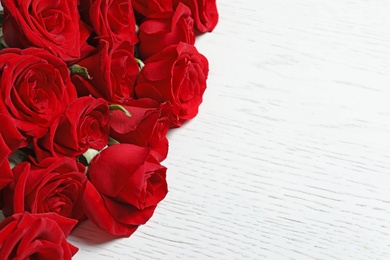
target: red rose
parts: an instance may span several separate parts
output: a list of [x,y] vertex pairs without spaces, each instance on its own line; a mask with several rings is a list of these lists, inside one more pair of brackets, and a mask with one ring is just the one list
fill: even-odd
[[114,235],[125,236],[129,236],[136,230],[138,226],[145,223],[152,215],[157,205],[165,196],[167,192],[166,173],[166,168],[160,165],[156,159],[151,155],[148,148],[141,147],[130,144],[119,144],[110,146],[94,157],[90,164],[88,171],[90,182],[87,182],[84,199],[84,207],[87,216],[98,226]]
[[32,214],[25,212],[26,213],[16,214],[7,218],[0,223],[0,253],[1,259],[61,259],[65,260],[70,259],[79,250],[67,242],[66,238],[74,227],[77,221],[63,217],[54,213],[38,214]]
[[186,43],[180,43],[180,44],[168,47],[161,52],[151,57],[145,61],[145,66],[141,71],[137,81],[136,90],[136,94],[137,98],[146,97],[152,98],[162,103],[169,101],[172,105],[172,112],[170,119],[172,127],[178,127],[186,120],[191,119],[196,116],[198,112],[198,108],[202,101],[203,94],[206,88],[206,81],[208,74],[208,62],[206,58],[198,52],[194,46]]
[[40,139],[34,139],[33,147],[37,157],[40,160],[50,156],[60,156],[76,157],[86,152],[89,148],[93,148],[99,150],[105,147],[108,142],[110,109],[106,101],[100,98],[96,99],[89,96],[76,99],[77,100],[70,104],[64,115],[59,118],[50,128],[49,132],[45,136]]
[[169,104],[160,105],[158,102],[147,98],[142,99],[132,100],[125,108],[129,111],[132,116],[130,117],[126,116],[122,111],[117,110],[113,111],[110,120],[110,137],[121,143],[126,143],[133,144],[144,147],[149,147],[151,150],[151,154],[160,162],[166,158],[168,151],[168,141],[166,137],[169,127],[169,121],[167,117],[171,109]]
[[135,81],[139,71],[139,68],[133,54],[133,47],[129,42],[125,41],[113,46],[112,50],[106,40],[102,40],[99,45],[99,52],[80,61],[78,64],[83,67],[87,68],[88,72],[92,79],[86,79],[76,74],[72,76],[72,80],[76,87],[79,96],[90,95],[97,97],[101,97],[111,103],[125,104],[128,100],[133,98]]
[[173,0],[174,6],[178,6],[181,2],[187,6],[191,9],[192,16],[195,22],[195,26],[200,33],[211,32],[215,27],[218,21],[218,13],[216,4],[216,0]]
[[4,9],[4,16],[3,29],[4,39],[8,46],[20,48],[37,47],[45,49],[49,51],[56,56],[67,62],[77,60],[80,56],[80,49],[85,43],[89,35],[88,29],[80,21],[76,0],[58,1],[44,1],[32,0],[28,1],[22,0],[2,0],[1,3]]
[[173,4],[172,0],[163,0],[165,1],[157,0],[132,0],[132,4],[134,9],[137,14],[143,17],[146,17],[154,13],[159,13],[167,11],[173,11]]
[[0,51],[0,113],[8,115],[13,118],[13,123],[22,134],[27,137],[41,137],[46,133],[48,128],[58,116],[64,112],[70,102],[72,102],[76,97],[75,87],[70,80],[69,71],[66,64],[61,60],[48,52],[41,49],[31,48],[23,50],[10,48]]
[[84,21],[92,26],[98,37],[109,38],[111,43],[112,42],[116,43],[122,41],[128,41],[134,45],[137,41],[136,28],[136,24],[132,6],[131,0],[80,0],[80,12]]
[[86,182],[85,167],[69,158],[47,158],[39,163],[31,162],[23,162],[14,167],[12,170],[14,177],[14,182],[2,191],[3,207],[3,212],[7,215],[27,211],[31,213],[42,213],[53,212],[72,219],[81,219],[84,215],[82,204],[82,199]]
[[180,3],[175,11],[158,12],[150,15],[141,23],[139,30],[139,35],[140,41],[138,46],[140,55],[143,60],[159,52],[170,45],[175,45],[181,42],[185,42],[193,45],[195,42],[195,37],[193,20],[191,17],[191,12],[189,8]]

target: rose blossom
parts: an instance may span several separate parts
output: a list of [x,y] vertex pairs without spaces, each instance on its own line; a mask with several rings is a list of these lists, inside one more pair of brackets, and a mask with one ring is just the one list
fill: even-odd
[[3,211],[6,215],[10,215],[14,213],[22,213],[25,211],[32,213],[43,213],[52,212],[57,213],[65,217],[76,219],[81,219],[84,214],[82,202],[86,180],[85,171],[85,167],[74,160],[66,158],[47,158],[39,163],[33,162],[23,162],[15,166],[12,170],[14,178],[13,183],[3,190],[1,194],[3,202]]
[[105,147],[108,143],[109,123],[110,110],[106,101],[100,98],[96,99],[89,96],[85,96],[77,99],[69,105],[63,116],[60,117],[55,121],[46,135],[39,139],[34,139],[33,147],[35,151],[36,155],[39,160],[49,156],[62,156],[75,157],[82,154],[90,148],[99,150]]
[[99,44],[99,51],[93,55],[81,60],[78,64],[83,67],[87,68],[88,72],[91,77],[90,79],[86,79],[76,74],[72,76],[72,80],[76,87],[79,96],[91,95],[95,97],[102,97],[110,103],[115,103],[124,104],[128,100],[133,98],[135,81],[139,71],[139,68],[133,54],[133,49],[131,43],[126,41],[115,44],[111,49],[109,42],[105,40],[101,40]]
[[133,116],[129,117],[119,110],[113,111],[110,120],[110,137],[121,143],[128,143],[151,148],[151,153],[159,162],[166,158],[168,151],[168,141],[166,137],[169,127],[169,122],[168,118],[171,108],[170,104],[159,104],[158,102],[148,98],[141,98],[143,99],[133,100],[123,107]]
[[115,43],[123,41],[128,41],[133,45],[137,43],[136,26],[131,0],[80,0],[80,11],[82,19],[93,27],[94,31],[99,38],[109,38],[111,42]]
[[143,60],[159,52],[170,45],[174,45],[180,42],[185,42],[193,45],[195,42],[195,37],[193,20],[191,17],[191,12],[189,8],[183,4],[179,3],[179,4],[175,11],[158,12],[150,15],[141,23],[139,30],[139,35],[140,41],[138,45],[140,55]]
[[138,226],[145,223],[152,215],[157,205],[165,196],[167,192],[166,173],[166,168],[160,165],[156,159],[151,155],[149,149],[130,144],[118,144],[107,147],[91,161],[88,171],[89,181],[86,186],[84,201],[85,213],[96,225],[112,234],[120,236],[129,236],[136,230]]
[[89,35],[89,30],[80,20],[76,0],[59,1],[19,0],[2,0],[1,3],[4,9],[3,33],[5,42],[8,46],[20,48],[37,47],[45,49],[66,62],[74,61],[78,59],[81,55],[80,51]]
[[9,115],[12,119],[13,123],[24,136],[29,138],[33,137],[38,138],[43,136],[53,121],[63,113],[67,107],[76,97],[75,87],[70,80],[69,71],[66,64],[60,59],[42,49],[30,48],[22,50],[11,48],[6,48],[0,52],[0,114]]
[[77,222],[76,220],[69,219],[53,213],[39,214],[31,214],[27,212],[13,215],[7,218],[0,223],[0,255],[2,259],[57,259],[70,260],[78,250],[77,248],[67,242],[66,238],[74,227]]
[[196,116],[198,112],[198,108],[202,101],[203,94],[206,88],[206,81],[208,73],[208,62],[206,58],[198,52],[194,46],[185,43],[170,46],[159,53],[145,60],[145,67],[143,67],[137,80],[136,91],[137,98],[146,97],[150,97],[162,103],[169,101],[172,105],[172,112],[170,119],[172,127],[179,127],[186,120],[191,119]]

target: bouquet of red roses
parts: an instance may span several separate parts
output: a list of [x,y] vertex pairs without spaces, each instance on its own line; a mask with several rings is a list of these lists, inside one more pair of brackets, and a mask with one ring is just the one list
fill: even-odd
[[1,17],[2,30],[0,58],[0,207],[6,217],[0,224],[0,259],[23,259],[31,257],[39,259],[70,259],[78,250],[65,240],[78,222],[89,219],[99,227],[117,236],[130,236],[139,226],[149,220],[158,204],[167,194],[166,168],[160,164],[168,154],[167,131],[196,116],[205,90],[208,73],[208,61],[194,46],[196,35],[212,31],[218,20],[215,0],[62,0],[54,1],[32,0],[0,0],[4,11]]

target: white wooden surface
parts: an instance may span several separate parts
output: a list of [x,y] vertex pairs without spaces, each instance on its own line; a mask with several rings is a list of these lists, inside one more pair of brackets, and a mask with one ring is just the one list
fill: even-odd
[[210,72],[207,91],[198,118],[170,133],[170,155],[164,163],[168,168],[169,194],[156,211],[152,219],[129,238],[116,240],[87,222],[74,231],[70,240],[81,249],[73,259],[390,259],[390,0],[218,0],[220,21],[214,32],[198,38],[196,46],[210,60]]

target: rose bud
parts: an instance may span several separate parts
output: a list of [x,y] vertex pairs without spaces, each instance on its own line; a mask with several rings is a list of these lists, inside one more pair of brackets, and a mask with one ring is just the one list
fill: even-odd
[[173,11],[173,4],[172,0],[163,0],[165,1],[157,0],[132,0],[132,4],[135,11],[138,17],[138,20],[141,21],[144,17],[148,17],[150,15],[154,13],[159,13],[167,11]]
[[39,214],[31,214],[26,212],[13,215],[7,218],[0,223],[0,255],[2,259],[57,259],[70,260],[79,249],[67,242],[66,238],[77,223],[76,220],[69,219],[53,213]]
[[82,60],[77,64],[83,67],[85,67],[88,71],[90,78],[84,78],[76,74],[72,76],[72,80],[76,87],[79,96],[91,95],[96,98],[100,97],[106,100],[110,103],[124,104],[130,99],[134,98],[134,86],[139,70],[138,64],[135,59],[133,53],[133,46],[127,41],[121,42],[115,45],[111,49],[109,42],[105,40],[101,40],[98,49],[100,50],[93,55]]
[[177,7],[181,2],[187,6],[191,9],[192,16],[194,20],[196,29],[200,33],[210,32],[214,29],[218,22],[218,13],[216,4],[216,0],[173,0],[174,7]]
[[77,99],[69,106],[64,115],[54,122],[49,131],[45,136],[40,139],[34,139],[33,145],[38,161],[51,156],[60,157],[65,156],[72,157],[76,157],[82,154],[90,148],[99,150],[105,147],[108,142],[110,109],[106,101],[100,98],[96,99],[89,96],[85,96]]
[[185,42],[193,45],[195,42],[195,37],[193,20],[191,17],[191,13],[190,8],[180,3],[175,11],[158,12],[150,15],[141,23],[139,30],[139,35],[140,41],[138,45],[140,57],[144,60],[153,55],[159,52],[170,45],[175,45],[181,42]]
[[118,144],[110,146],[94,157],[88,169],[89,182],[87,182],[84,198],[84,207],[86,215],[98,226],[112,234],[120,236],[129,236],[136,230],[138,226],[145,223],[152,216],[157,204],[167,195],[166,168],[160,165],[156,159],[151,155],[148,148],[136,146],[131,144]]
[[171,127],[179,127],[185,121],[194,118],[198,112],[198,108],[202,101],[203,94],[206,88],[206,81],[208,74],[208,62],[206,58],[198,52],[194,46],[186,43],[179,43],[181,44],[169,46],[159,53],[151,57],[145,61],[145,65],[141,71],[136,83],[136,96],[139,98],[146,97],[154,99],[160,103],[169,102],[172,104],[172,112],[170,117]]
[[110,137],[121,143],[127,143],[150,148],[151,150],[151,154],[160,162],[166,158],[168,151],[168,141],[166,137],[169,127],[169,121],[167,117],[169,114],[171,108],[170,104],[160,104],[156,101],[146,98],[135,100],[130,101],[128,105],[124,106],[125,109],[130,112],[131,117],[127,116],[121,111],[117,110],[112,112],[110,120]]

